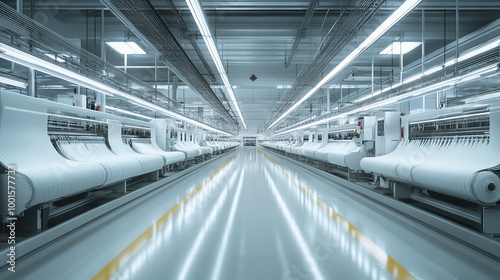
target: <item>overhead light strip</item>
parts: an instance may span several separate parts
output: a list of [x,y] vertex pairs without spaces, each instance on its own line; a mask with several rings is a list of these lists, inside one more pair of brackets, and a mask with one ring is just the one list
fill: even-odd
[[65,63],[66,61],[66,60],[62,58],[57,55],[49,53],[45,53],[45,55],[53,60],[54,60],[61,63]]
[[96,81],[54,64],[48,62],[44,60],[4,44],[0,42],[0,57],[24,66],[53,76],[67,81],[72,82],[104,94],[111,96],[119,96],[142,107],[165,114],[167,116],[187,122],[199,127],[225,135],[233,135],[226,132],[209,126],[200,122],[196,121],[177,113],[168,110],[155,104],[121,91],[117,89]]
[[392,14],[355,49],[343,60],[325,77],[295,104],[270,125],[267,129],[269,129],[273,127],[289,114],[296,109],[308,99],[335,76],[345,69],[348,65],[354,61],[358,56],[375,42],[391,28],[418,5],[423,0],[407,0]]
[[389,55],[399,55],[402,53],[403,55],[411,51],[416,48],[422,44],[421,42],[393,42],[387,47],[378,54]]
[[152,120],[153,118],[140,114],[133,112],[128,111],[114,107],[110,106],[106,106],[106,110],[113,111],[123,114],[124,114],[141,118],[149,120]]
[[237,101],[234,94],[233,89],[230,83],[220,57],[215,43],[212,36],[207,23],[204,12],[198,0],[185,0],[194,18],[200,32],[208,49],[213,60],[220,75],[226,89],[237,113],[246,131],[247,127],[245,121],[241,112]]
[[0,76],[0,83],[6,84],[9,85],[23,89],[26,89],[27,87],[27,83],[24,81],[17,80],[9,77],[4,76]]
[[319,125],[343,118],[354,114],[360,112],[374,109],[375,108],[390,105],[398,102],[409,97],[414,97],[434,91],[441,90],[455,86],[457,84],[464,83],[479,78],[483,74],[494,71],[496,71],[497,65],[490,65],[492,66],[485,67],[465,75],[453,78],[413,91],[397,96],[396,96],[383,100],[343,113],[324,119],[320,120],[294,128],[286,129],[283,131],[276,134],[276,136],[306,129],[314,126]]
[[422,73],[412,76],[408,78],[404,79],[403,83],[398,83],[386,88],[382,90],[379,90],[370,95],[360,98],[354,101],[355,103],[363,101],[378,95],[394,89],[406,84],[413,82],[419,79],[443,70],[444,68],[449,67],[471,58],[484,53],[500,47],[500,38],[491,42],[487,43],[472,50],[468,51],[460,55],[459,59],[453,58],[448,61],[443,65],[437,66],[430,68]]
[[123,55],[143,55],[147,53],[136,43],[134,42],[106,42],[106,44],[113,48],[116,51]]

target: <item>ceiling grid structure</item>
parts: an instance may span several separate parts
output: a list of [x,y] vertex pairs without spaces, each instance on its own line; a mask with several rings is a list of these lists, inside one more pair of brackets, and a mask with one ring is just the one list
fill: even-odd
[[[126,66],[123,57],[109,47],[104,50],[107,62],[122,70],[127,67],[127,73],[136,79],[157,88],[168,99],[172,94],[174,74],[180,78],[177,96],[181,111],[195,115],[202,111],[202,118],[224,127],[233,126],[235,133],[275,133],[294,126],[297,122],[305,123],[329,117],[359,105],[358,99],[366,98],[361,102],[372,102],[371,94],[384,90],[373,99],[402,94],[403,88],[390,89],[400,81],[400,57],[396,54],[383,55],[379,53],[402,36],[404,41],[421,44],[403,56],[403,80],[421,73],[423,60],[426,69],[441,65],[445,59],[453,59],[456,54],[456,38],[462,38],[459,42],[459,54],[500,36],[500,32],[494,27],[500,11],[500,2],[495,0],[474,1],[470,0],[458,0],[459,14],[456,14],[457,0],[423,0],[412,11],[356,58],[338,75],[319,89],[317,93],[269,130],[269,125],[295,104],[405,1],[401,0],[285,1],[227,1],[205,0],[200,1],[234,94],[249,130],[244,130],[235,113],[231,108],[233,102],[226,97],[224,83],[220,76],[185,0],[146,0],[136,1],[116,0],[60,1],[54,6],[35,0],[33,6],[25,0],[23,11],[26,16],[34,15],[35,20],[81,47],[87,41],[92,45],[94,39],[85,34],[87,13],[92,10],[104,15],[104,41],[109,42],[124,41],[129,33],[129,40],[144,48],[146,55],[129,55]],[[39,94],[47,99],[61,94],[72,94],[75,84],[41,75],[39,79]],[[473,96],[496,89],[500,86],[490,77],[476,82],[456,85],[458,97]],[[154,117],[155,112],[110,96],[107,104]],[[123,9],[121,13],[129,13],[127,24],[103,3],[126,2],[134,11]],[[483,63],[481,59],[473,58],[456,65],[461,72],[473,70]],[[428,76],[404,87],[415,88],[442,79],[437,76]],[[169,35],[175,42],[177,50],[172,52],[170,44],[155,44],[151,41],[164,41]],[[497,59],[496,54],[490,50],[483,58],[490,63]],[[14,74],[21,77],[28,74],[19,66]],[[150,16],[135,19],[130,15],[146,12]],[[0,67],[9,70],[11,64],[0,60]],[[11,7],[16,7],[16,0],[2,0]],[[440,74],[453,75],[454,66]],[[330,92],[330,106],[325,105],[327,92]],[[140,30],[144,37],[133,33]],[[155,24],[144,24],[154,19]],[[425,58],[421,59],[423,46]],[[159,59],[155,68],[155,56]],[[475,38],[466,41],[467,36]],[[425,20],[422,24],[422,12]]]

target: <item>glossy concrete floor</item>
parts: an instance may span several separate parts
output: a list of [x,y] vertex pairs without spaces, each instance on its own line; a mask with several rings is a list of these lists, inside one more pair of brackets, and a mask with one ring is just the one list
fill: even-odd
[[467,249],[460,244],[434,234],[402,218],[361,202],[335,185],[259,148],[245,147],[233,155],[214,162],[144,202],[139,202],[126,214],[61,247],[15,276],[21,279],[268,279],[483,279],[498,279],[500,266]]

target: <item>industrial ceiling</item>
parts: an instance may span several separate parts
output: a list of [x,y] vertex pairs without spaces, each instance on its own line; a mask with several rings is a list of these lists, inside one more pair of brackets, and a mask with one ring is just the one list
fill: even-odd
[[[498,0],[475,1],[471,0],[424,0],[405,17],[297,108],[275,123],[277,119],[310,90],[351,52],[405,1],[400,0],[286,1],[200,1],[205,13],[208,25],[246,125],[246,130],[229,97],[215,64],[185,1],[109,0],[89,0],[9,1],[1,1],[15,9],[18,3],[22,4],[22,12],[39,23],[139,80],[157,88],[179,113],[196,116],[204,122],[240,134],[271,134],[282,129],[339,112],[346,107],[355,106],[353,102],[401,80],[401,63],[403,61],[402,76],[406,77],[427,67],[440,65],[480,43],[500,36],[498,25],[500,4]],[[49,99],[59,94],[74,94],[74,84],[39,74],[38,95]],[[497,76],[493,79],[483,79],[453,88],[453,96],[457,98],[497,90],[500,85]],[[113,41],[134,41],[146,51],[146,55],[130,55],[126,58],[103,43]],[[402,57],[396,54],[386,55],[379,53],[393,42],[420,42],[422,44]],[[145,109],[117,97],[108,97],[107,105],[154,117],[155,111]],[[498,48],[492,55],[455,67],[462,73],[476,69],[483,58],[485,64],[498,61]],[[422,106],[408,101],[404,110],[409,112]],[[6,61],[1,61],[0,66],[7,71],[12,66]],[[454,74],[446,70],[442,74],[448,76]],[[14,71],[24,76],[22,68]]]

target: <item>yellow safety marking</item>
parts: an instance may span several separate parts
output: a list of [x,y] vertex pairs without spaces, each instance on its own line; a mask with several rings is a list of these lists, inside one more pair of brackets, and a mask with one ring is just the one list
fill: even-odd
[[[319,207],[329,214],[334,221],[338,224],[371,255],[384,266],[385,269],[395,277],[395,279],[402,280],[406,280],[417,279],[393,258],[387,254],[377,245],[346,219],[306,187],[281,166],[266,154],[259,149],[257,151],[267,160],[275,166],[280,167],[283,173],[289,178],[293,178],[294,182],[300,190],[316,202]],[[385,256],[385,260],[380,258],[379,252],[384,252]]]
[[131,243],[105,266],[92,278],[94,280],[109,279],[133,257],[171,218],[181,210],[183,206],[189,202],[194,196],[202,190],[205,185],[209,182],[219,173],[238,157],[241,155],[241,150],[239,153],[229,160],[209,176],[210,180],[206,180],[201,184],[199,185],[185,197],[171,208],[152,225],[141,234]]

